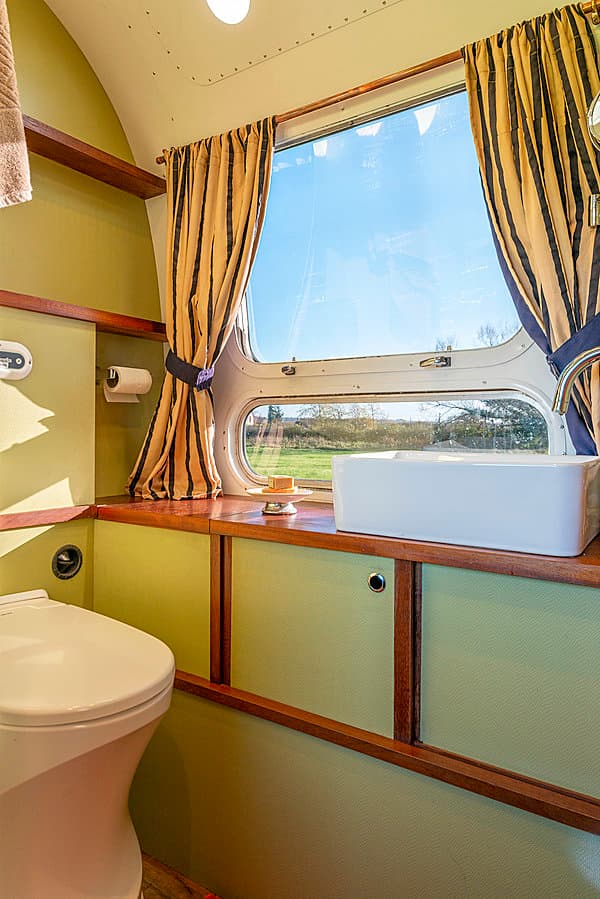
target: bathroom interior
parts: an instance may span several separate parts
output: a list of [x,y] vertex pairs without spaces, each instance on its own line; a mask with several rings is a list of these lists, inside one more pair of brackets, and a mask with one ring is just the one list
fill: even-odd
[[[600,304],[600,126],[594,135],[600,13],[593,1],[555,11],[536,1],[307,0],[298,5],[267,0],[93,0],[0,0],[0,899],[177,899],[182,895],[226,899],[583,899],[600,896],[600,653],[600,333],[594,324]],[[32,193],[9,194],[16,161],[2,127],[18,112],[17,164],[29,166]]]

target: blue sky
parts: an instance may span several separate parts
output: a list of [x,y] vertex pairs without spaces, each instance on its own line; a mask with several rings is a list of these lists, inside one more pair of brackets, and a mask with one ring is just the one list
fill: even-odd
[[274,361],[433,351],[438,340],[460,349],[481,345],[476,333],[481,325],[491,324],[508,337],[518,329],[518,320],[498,266],[484,204],[470,128],[466,94],[461,92],[276,154],[264,229],[250,283],[249,298],[252,346],[259,360]]

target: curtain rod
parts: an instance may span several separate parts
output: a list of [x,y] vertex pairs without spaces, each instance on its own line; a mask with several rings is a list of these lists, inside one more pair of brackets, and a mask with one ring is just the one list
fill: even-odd
[[[369,82],[280,114],[275,117],[276,124],[280,124],[302,116],[349,100],[378,89],[399,83],[415,76],[429,72],[462,59],[461,50],[457,50]],[[595,25],[600,24],[600,9],[598,5],[598,0],[590,0],[581,4],[582,13],[592,15],[592,20]],[[156,156],[156,163],[164,164],[165,160],[164,155]]]

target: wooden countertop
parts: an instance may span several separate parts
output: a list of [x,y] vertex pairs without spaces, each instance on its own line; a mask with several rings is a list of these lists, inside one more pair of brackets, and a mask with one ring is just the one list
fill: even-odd
[[263,502],[240,496],[226,496],[215,499],[173,501],[169,500],[147,501],[126,497],[111,497],[98,500],[97,519],[281,543],[400,559],[596,587],[600,587],[600,537],[596,538],[579,557],[566,558],[399,539],[336,531],[332,505],[327,504],[299,503],[297,515],[276,517],[262,514]]
[[343,532],[336,530],[332,506],[328,504],[299,503],[297,515],[276,517],[262,514],[263,502],[241,496],[224,496],[216,499],[151,501],[125,496],[100,498],[94,505],[0,515],[0,531],[55,524],[86,518],[192,532],[250,539],[399,559],[595,587],[600,587],[600,536],[595,539],[580,556],[567,558],[428,542]]

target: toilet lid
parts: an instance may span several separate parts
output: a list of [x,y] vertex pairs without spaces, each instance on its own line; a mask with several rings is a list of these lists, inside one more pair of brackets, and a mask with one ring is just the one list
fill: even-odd
[[19,596],[20,601],[10,602],[11,597],[0,597],[0,723],[24,726],[54,725],[90,721],[130,709],[158,695],[174,681],[174,658],[170,649],[158,639],[123,623],[81,608],[49,600],[42,590],[32,594]]

